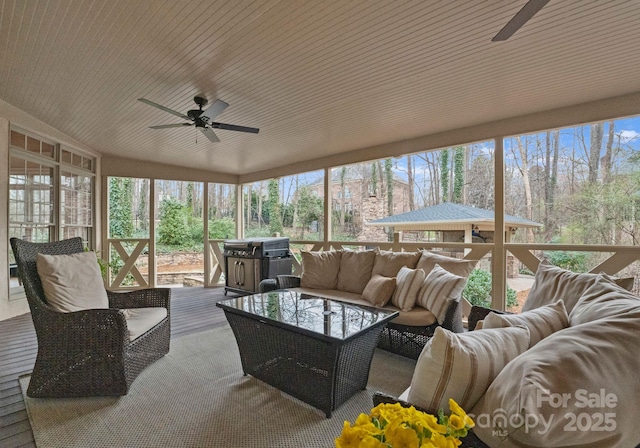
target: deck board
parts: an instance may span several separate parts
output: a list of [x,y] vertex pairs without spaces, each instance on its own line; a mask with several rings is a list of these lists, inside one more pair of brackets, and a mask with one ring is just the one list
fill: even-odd
[[[20,375],[31,373],[37,353],[37,342],[34,328],[29,313],[0,322],[0,448],[34,448],[35,444],[18,381]],[[218,301],[233,296],[225,297],[222,287],[210,288],[199,288],[173,288],[171,303],[171,338],[175,338],[216,328],[226,324],[226,320],[222,311],[214,305]]]

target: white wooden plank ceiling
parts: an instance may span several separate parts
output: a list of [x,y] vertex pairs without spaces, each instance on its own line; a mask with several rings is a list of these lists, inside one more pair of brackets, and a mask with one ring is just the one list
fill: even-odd
[[[410,1],[348,0],[327,1],[153,0],[0,0],[0,98],[102,153],[236,174],[245,174],[343,152],[545,110],[640,91],[640,1],[552,0],[507,42],[490,41],[527,0]],[[216,129],[221,142],[212,144],[192,127],[152,130],[147,126],[181,122],[179,118],[136,101],[142,97],[184,113],[195,107],[193,97],[198,94],[231,104],[215,121],[261,128],[258,135]]]

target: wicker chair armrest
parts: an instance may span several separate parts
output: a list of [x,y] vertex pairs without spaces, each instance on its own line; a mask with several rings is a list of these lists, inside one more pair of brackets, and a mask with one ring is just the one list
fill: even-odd
[[171,290],[168,288],[148,288],[124,292],[119,292],[107,291],[110,305],[111,308],[133,308],[156,307],[165,307],[169,313],[170,307],[170,300]]
[[68,313],[62,312],[50,312],[41,314],[41,327],[45,321],[47,336],[39,339],[38,344],[64,345],[66,350],[84,352],[91,346],[103,347],[108,344],[117,347],[123,347],[127,339],[127,325],[125,317],[121,310],[111,308],[104,309],[90,309]]
[[[407,408],[413,406],[416,410],[428,413],[429,412],[417,406],[399,399],[380,392],[375,392],[373,398],[372,396],[374,406],[384,403],[391,404],[399,403],[403,407]],[[458,447],[463,448],[490,448],[483,442],[470,430],[467,436],[461,439],[462,444]]]
[[479,306],[473,305],[469,314],[468,323],[468,330],[470,331],[474,330],[476,326],[478,321],[483,320],[489,313],[493,312],[497,314],[514,314],[508,312]]
[[301,283],[301,279],[299,276],[289,275],[277,275],[277,283],[278,289],[282,289],[295,288],[300,287]]

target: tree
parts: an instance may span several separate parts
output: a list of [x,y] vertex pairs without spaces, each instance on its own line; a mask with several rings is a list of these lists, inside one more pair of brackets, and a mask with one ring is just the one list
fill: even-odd
[[465,156],[465,147],[456,147],[454,153],[454,182],[452,200],[453,203],[460,204],[465,203],[463,202],[464,182],[464,176],[465,168],[464,164]]
[[301,238],[304,238],[304,232],[306,227],[310,225],[314,221],[319,221],[322,219],[324,208],[324,202],[321,198],[313,196],[308,186],[303,186],[298,191],[298,197],[297,201],[298,207],[299,219],[302,225],[302,229]]
[[375,162],[371,164],[371,176],[372,190],[372,194],[374,197],[377,196],[378,192],[378,183],[377,170],[377,166]]
[[283,233],[283,228],[280,204],[279,195],[279,184],[277,179],[271,179],[268,184],[268,203],[269,225],[269,230],[272,235]]
[[387,196],[387,212],[389,216],[394,215],[393,204],[393,180],[392,159],[388,158],[390,159],[385,159],[385,163],[384,167],[385,171],[385,177]]
[[441,151],[440,166],[440,182],[442,194],[442,202],[449,202],[449,177],[450,173],[449,164],[449,149],[445,149]]
[[591,126],[589,156],[589,169],[588,182],[593,185],[598,179],[599,172],[600,154],[602,145],[604,130],[603,123],[596,123]]
[[134,232],[132,207],[133,185],[132,178],[109,177],[109,235],[113,238],[131,238]]
[[158,226],[159,243],[171,246],[180,246],[191,240],[188,219],[189,213],[186,205],[169,197],[163,200],[160,206],[160,222]]

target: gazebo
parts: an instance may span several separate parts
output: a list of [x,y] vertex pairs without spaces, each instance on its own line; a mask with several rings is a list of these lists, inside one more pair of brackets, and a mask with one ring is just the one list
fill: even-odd
[[[436,205],[379,219],[367,222],[366,225],[384,227],[389,229],[392,233],[401,232],[428,231],[440,233],[438,238],[440,242],[491,243],[494,237],[495,227],[495,216],[494,211],[455,203],[443,203]],[[511,242],[512,235],[519,228],[540,228],[542,224],[526,219],[509,215],[504,215],[506,233],[505,242]],[[517,277],[517,269],[508,262],[507,276],[511,278]]]

